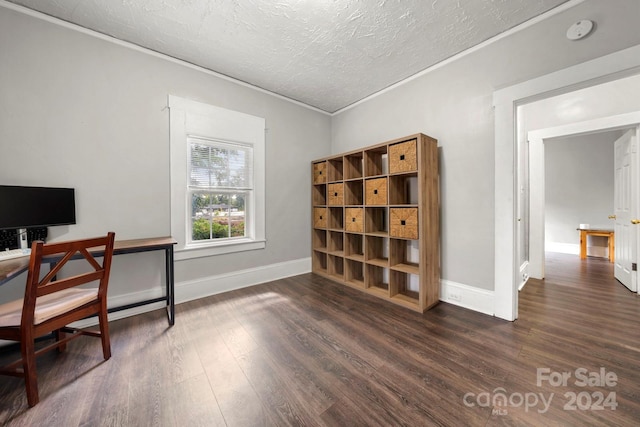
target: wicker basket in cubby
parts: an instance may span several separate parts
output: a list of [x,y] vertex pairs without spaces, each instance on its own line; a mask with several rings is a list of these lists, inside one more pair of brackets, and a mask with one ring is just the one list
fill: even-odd
[[344,203],[344,183],[334,183],[328,185],[328,205],[334,206],[343,205]]
[[327,164],[325,160],[324,162],[314,163],[313,168],[313,180],[314,184],[319,184],[326,183],[327,179],[326,174],[326,166]]
[[418,239],[418,208],[389,208],[389,222],[390,230],[389,235],[393,237],[409,239]]
[[414,171],[418,170],[417,157],[417,149],[416,140],[410,140],[402,143],[394,144],[389,146],[389,153],[388,157],[389,163],[389,173],[396,173]]
[[387,177],[383,178],[370,179],[365,181],[365,205],[387,205]]
[[328,221],[328,217],[327,208],[314,208],[314,220],[313,224],[314,228],[322,228],[326,229],[327,227]]
[[349,232],[360,233],[364,232],[364,217],[362,208],[345,208],[345,231]]

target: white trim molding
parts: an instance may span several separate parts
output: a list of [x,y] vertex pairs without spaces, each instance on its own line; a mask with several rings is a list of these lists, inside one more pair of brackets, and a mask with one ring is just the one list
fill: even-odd
[[[575,243],[551,242],[545,241],[545,251],[550,252],[566,254],[579,256],[580,252],[580,243]],[[608,247],[602,246],[591,246],[587,245],[587,256],[594,257],[605,258],[609,258],[609,252]]]
[[[180,260],[251,250],[264,249],[266,245],[266,138],[265,134],[266,119],[185,98],[169,95],[170,123],[171,235],[177,240],[175,259]],[[251,191],[246,194],[246,237],[239,239],[221,239],[217,241],[207,240],[200,244],[191,241],[192,202],[190,198],[188,164],[189,139],[194,136],[212,140],[225,141],[244,144],[251,147],[253,157]]]
[[545,252],[562,253],[562,254],[579,255],[580,253],[580,243],[573,243],[553,242],[545,241],[545,249],[544,247]]
[[494,292],[492,291],[478,288],[452,281],[442,279],[440,289],[441,301],[489,315],[494,315]]
[[293,276],[311,272],[311,257],[300,259],[253,268],[232,272],[219,275],[206,277],[191,281],[179,282],[176,287],[176,302],[181,303],[251,286]]
[[520,278],[521,282],[518,288],[519,291],[523,289],[526,284],[530,276],[529,271],[529,262],[525,260],[520,267]]
[[[151,289],[146,289],[141,291],[122,294],[108,298],[108,307],[119,307],[138,302],[159,298],[164,296],[164,286],[159,286]],[[165,302],[156,302],[158,303],[148,304],[107,314],[109,321],[113,321],[160,309],[167,306]],[[91,317],[73,323],[70,326],[78,328],[84,328],[94,326],[98,324],[97,317]]]
[[[234,290],[261,284],[280,279],[311,272],[311,258],[309,257],[229,273],[202,278],[197,280],[180,282],[175,284],[175,290],[176,304],[182,303]],[[140,301],[161,297],[164,295],[164,286],[121,295],[109,299],[109,307],[122,306]],[[167,305],[163,302],[156,303],[116,312],[109,314],[109,321],[120,319],[160,309]],[[97,318],[91,318],[74,323],[73,326],[82,328],[97,325]]]

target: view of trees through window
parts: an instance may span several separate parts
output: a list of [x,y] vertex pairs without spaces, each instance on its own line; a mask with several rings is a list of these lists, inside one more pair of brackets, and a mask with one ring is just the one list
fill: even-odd
[[195,192],[192,196],[192,240],[206,240],[219,238],[240,237],[245,236],[245,197],[242,193],[226,194],[218,194],[202,192]]

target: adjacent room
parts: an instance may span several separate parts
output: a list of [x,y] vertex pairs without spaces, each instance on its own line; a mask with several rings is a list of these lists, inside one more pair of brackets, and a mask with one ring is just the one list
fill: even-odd
[[[81,1],[0,0],[0,367],[0,424],[9,426],[162,425],[278,426],[291,425],[345,426],[636,425],[640,412],[640,332],[632,326],[640,317],[636,265],[640,252],[640,152],[637,148],[640,125],[640,4],[637,0],[387,1],[215,1],[211,0]],[[585,259],[581,259],[580,230],[610,229],[611,237],[589,236]]]
[[[583,260],[589,257],[606,258],[615,263],[616,277],[633,291],[636,286],[622,275],[632,269],[631,251],[619,229],[625,224],[632,225],[620,208],[622,202],[632,197],[622,194],[626,186],[622,179],[623,163],[622,146],[635,138],[634,116],[640,111],[640,104],[637,100],[640,93],[640,81],[637,74],[528,103],[518,108],[518,120],[521,170],[538,178],[532,180],[521,197],[520,208],[524,218],[521,225],[523,235],[530,234],[524,227],[530,227],[532,241],[524,240],[521,245],[520,266],[524,276],[544,278],[543,253],[579,255]],[[616,233],[621,238],[619,246],[615,244]],[[529,222],[529,213],[534,220]],[[533,251],[531,258],[528,249]]]

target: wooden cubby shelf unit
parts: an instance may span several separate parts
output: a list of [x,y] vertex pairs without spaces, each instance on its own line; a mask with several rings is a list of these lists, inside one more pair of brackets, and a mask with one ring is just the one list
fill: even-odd
[[340,283],[422,313],[439,302],[440,277],[439,186],[437,140],[422,134],[418,134],[312,161],[312,271]]

